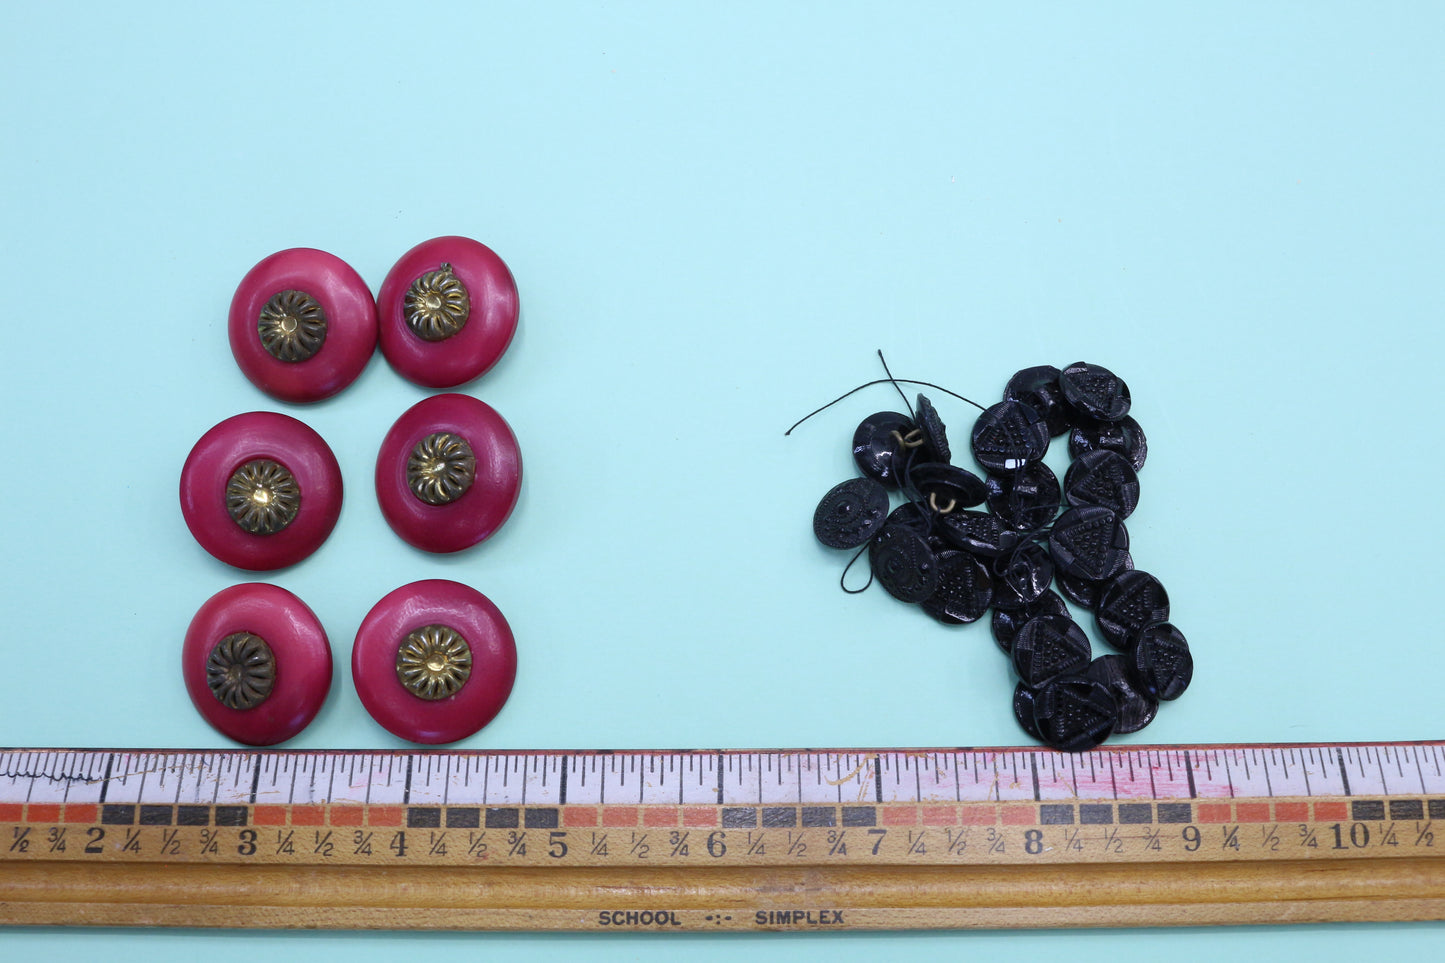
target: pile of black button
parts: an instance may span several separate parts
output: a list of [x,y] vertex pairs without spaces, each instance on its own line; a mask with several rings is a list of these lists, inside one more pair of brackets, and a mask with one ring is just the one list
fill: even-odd
[[[897,599],[915,604],[944,624],[974,623],[992,609],[992,634],[1020,677],[1012,700],[1016,719],[1031,736],[1058,750],[1081,751],[1099,745],[1111,734],[1139,731],[1154,718],[1160,701],[1181,696],[1193,673],[1187,640],[1169,620],[1169,598],[1158,578],[1135,569],[1124,521],[1137,505],[1147,439],[1129,412],[1130,394],[1123,380],[1099,365],[1078,362],[1062,370],[1044,365],[1019,371],[1007,384],[1003,402],[984,409],[972,428],[971,447],[985,477],[953,464],[945,426],[924,394],[910,413],[882,412],[866,417],[854,434],[852,453],[863,476],[843,482],[824,495],[813,517],[814,533],[824,545],[838,549],[866,549],[873,578]],[[1093,658],[1088,634],[1072,619],[1064,598],[1093,613],[1100,635],[1117,653]],[[1062,485],[1043,461],[1052,437],[1067,434],[1071,463]],[[903,503],[891,509],[890,490],[902,493]]]

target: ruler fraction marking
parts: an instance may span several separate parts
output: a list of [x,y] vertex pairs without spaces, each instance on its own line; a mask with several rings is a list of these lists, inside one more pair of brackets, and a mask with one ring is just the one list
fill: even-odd
[[1068,755],[1032,749],[548,752],[325,752],[0,750],[0,921],[30,923],[648,930],[1131,924],[1445,918],[1445,868],[1432,823],[1445,818],[1444,742],[1372,745],[1145,747]]

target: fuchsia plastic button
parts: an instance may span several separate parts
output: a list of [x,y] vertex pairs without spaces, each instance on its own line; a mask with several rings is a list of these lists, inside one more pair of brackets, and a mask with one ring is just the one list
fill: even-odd
[[516,439],[506,421],[486,403],[464,394],[443,394],[427,398],[406,411],[387,433],[379,452],[375,476],[378,499],[386,521],[405,542],[425,551],[445,554],[466,549],[489,537],[506,521],[518,500],[521,483],[521,457]]
[[188,455],[180,479],[180,503],[185,522],[200,546],[224,563],[248,570],[272,570],[291,565],[309,556],[326,540],[338,520],[343,494],[341,473],[333,452],[316,432],[295,418],[273,412],[252,412],[228,418],[206,432]]
[[423,580],[400,587],[380,600],[362,621],[352,649],[352,674],[361,703],[377,722],[394,735],[416,743],[437,744],[453,742],[477,732],[497,715],[511,692],[516,672],[516,649],[510,626],[495,605],[484,595],[466,585],[447,580]]
[[234,357],[245,376],[268,395],[290,402],[315,402],[336,394],[357,379],[375,350],[377,339],[376,305],[370,290],[355,270],[334,255],[314,249],[300,248],[281,251],[262,260],[246,274],[233,297],[229,314],[229,337]]
[[461,236],[446,236],[425,241],[410,250],[393,266],[383,282],[377,302],[380,347],[384,356],[398,373],[417,384],[432,388],[450,388],[469,382],[491,368],[507,349],[515,332],[520,311],[517,286],[506,264],[488,246]]
[[191,699],[205,720],[225,736],[248,745],[265,746],[287,741],[306,727],[316,715],[330,690],[333,664],[329,642],[317,617],[297,596],[277,586],[263,583],[235,585],[219,592],[201,606],[187,629],[182,654],[183,679]]

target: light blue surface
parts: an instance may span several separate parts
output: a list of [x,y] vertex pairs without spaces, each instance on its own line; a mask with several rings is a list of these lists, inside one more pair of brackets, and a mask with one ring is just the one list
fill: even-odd
[[[347,659],[356,625],[382,594],[412,579],[451,576],[478,586],[506,612],[520,644],[519,680],[507,709],[463,748],[1016,744],[1007,668],[982,625],[949,631],[875,591],[853,598],[837,591],[840,557],[814,543],[807,527],[818,496],[852,471],[847,445],[857,419],[897,401],[876,388],[781,436],[806,411],[878,373],[873,351],[884,347],[895,370],[991,402],[1017,367],[1096,360],[1126,377],[1151,445],[1140,508],[1130,523],[1136,560],[1164,580],[1199,660],[1195,688],[1134,742],[1377,740],[1440,737],[1439,545],[1442,226],[1442,8],[1436,4],[1214,4],[1192,5],[915,5],[574,6],[8,5],[0,16],[0,289],[6,293],[0,365],[6,671],[0,674],[0,743],[19,746],[224,746],[189,706],[176,668],[181,635],[202,600],[244,576],[207,557],[183,527],[174,489],[184,455],[206,427],[240,410],[284,410],[309,422],[333,445],[349,488],[339,528],[314,557],[271,578],[311,604],[329,631],[339,666],[330,702],[294,747],[397,747],[355,700]],[[353,388],[305,409],[271,402],[239,374],[225,341],[225,311],[239,277],[272,250],[313,245],[345,258],[374,286],[411,244],[445,232],[476,236],[508,260],[522,290],[522,328],[503,362],[469,389],[502,412],[521,439],[527,476],[519,509],[498,537],[461,557],[433,558],[407,548],[384,525],[369,481],[377,445],[395,416],[423,395],[376,358]],[[961,953],[1041,959],[1260,958],[1289,949],[1321,960],[1438,951],[1444,928],[1432,924],[1237,930],[695,938],[29,931],[0,934],[12,957],[250,960],[259,952],[388,961],[425,949],[578,959],[871,958]],[[972,411],[944,397],[938,405],[963,450]]]

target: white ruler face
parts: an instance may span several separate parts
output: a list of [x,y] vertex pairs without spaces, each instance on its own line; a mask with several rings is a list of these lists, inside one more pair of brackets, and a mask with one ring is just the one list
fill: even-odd
[[0,804],[303,805],[307,804],[532,806],[607,805],[743,806],[848,804],[1251,799],[1445,795],[1445,742],[1318,746],[1158,747],[1070,754],[1020,749],[961,749],[798,751],[399,753],[376,752],[0,750]]

